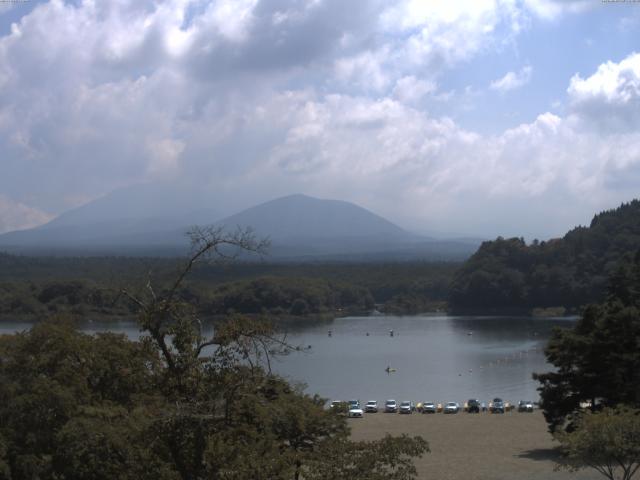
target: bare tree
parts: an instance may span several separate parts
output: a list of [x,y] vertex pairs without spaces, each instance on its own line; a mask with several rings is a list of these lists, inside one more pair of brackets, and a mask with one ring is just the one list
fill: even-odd
[[[168,288],[160,292],[155,288],[149,275],[144,295],[137,295],[124,288],[121,293],[137,306],[140,326],[143,331],[147,332],[160,351],[170,373],[176,379],[188,379],[188,373],[201,362],[215,357],[221,362],[233,363],[242,360],[252,368],[256,360],[265,359],[268,372],[271,366],[269,356],[273,351],[274,344],[285,351],[292,348],[285,339],[276,337],[270,325],[242,317],[234,318],[207,336],[204,331],[202,322],[195,307],[181,298],[180,291],[189,275],[197,265],[205,263],[219,263],[233,260],[243,253],[265,254],[269,243],[268,239],[257,239],[251,229],[240,229],[230,232],[221,227],[194,227],[188,234],[191,241],[191,253]],[[202,358],[203,351],[209,347],[215,348],[213,355]],[[182,389],[188,385],[176,385]]]

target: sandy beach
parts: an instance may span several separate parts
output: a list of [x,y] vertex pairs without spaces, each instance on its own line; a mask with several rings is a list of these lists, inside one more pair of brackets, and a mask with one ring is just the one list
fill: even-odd
[[407,415],[379,413],[366,415],[361,419],[349,419],[353,440],[371,440],[380,438],[387,433],[398,435],[403,433],[423,436],[429,443],[431,452],[416,461],[420,479],[509,480],[567,480],[572,479],[589,480],[603,478],[596,472],[589,469],[574,473],[563,470],[554,472],[557,444],[547,431],[541,411],[530,413],[509,412],[503,415],[458,413],[453,415],[436,414],[424,415],[417,413]]

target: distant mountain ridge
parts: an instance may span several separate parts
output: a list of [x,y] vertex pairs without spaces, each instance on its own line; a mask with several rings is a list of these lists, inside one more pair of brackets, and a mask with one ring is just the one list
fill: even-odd
[[535,241],[528,246],[521,238],[502,239],[483,243],[458,272],[451,287],[450,306],[454,312],[509,309],[522,310],[537,308],[562,307],[576,309],[588,303],[594,303],[603,301],[610,276],[625,265],[625,256],[633,255],[640,250],[640,200],[633,200],[614,209],[601,212],[595,216],[588,227],[580,226],[569,231],[563,238],[540,242]]
[[[270,259],[339,259],[358,258],[365,261],[380,258],[403,260],[421,258],[444,260],[467,258],[478,244],[432,239],[411,233],[384,218],[357,205],[345,201],[320,199],[300,194],[285,196],[257,205],[221,219],[208,209],[187,210],[188,205],[172,206],[164,211],[152,201],[157,192],[143,191],[124,190],[121,196],[111,195],[64,214],[45,225],[33,229],[8,233],[0,236],[0,248],[12,253],[82,255],[119,255],[170,256],[184,254],[189,247],[186,232],[193,225],[218,225],[230,229],[251,227],[257,236],[271,238]],[[163,203],[172,203],[171,197],[163,199]],[[117,217],[117,210],[122,210],[122,217]],[[149,212],[159,215],[154,217],[148,216]]]

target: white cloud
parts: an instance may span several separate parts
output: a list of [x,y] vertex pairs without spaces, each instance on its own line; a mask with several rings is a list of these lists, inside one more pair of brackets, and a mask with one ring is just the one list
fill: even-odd
[[500,46],[504,40],[497,33],[500,26],[505,26],[507,40],[511,33],[517,33],[521,26],[519,22],[520,12],[513,0],[464,0],[453,2],[426,2],[418,0],[405,0],[387,9],[381,17],[381,24],[384,29],[395,34],[408,34],[409,36],[403,48],[406,52],[405,59],[419,65],[427,65],[452,64],[469,59],[476,53]]
[[239,42],[247,40],[248,30],[253,19],[252,12],[256,5],[258,0],[222,0],[212,3],[209,8],[212,23],[220,32],[223,37],[234,42]]
[[529,83],[532,73],[532,66],[525,66],[518,72],[510,71],[501,78],[491,82],[490,87],[492,89],[504,92],[519,88]]
[[151,175],[156,178],[165,178],[175,174],[179,164],[179,158],[185,147],[185,142],[168,138],[161,139],[150,137],[147,141],[147,148],[150,153],[150,160],[148,170]]
[[579,103],[596,99],[605,103],[621,106],[629,104],[640,97],[640,54],[634,53],[618,63],[609,61],[599,66],[596,72],[584,80],[578,73],[572,77],[567,91],[574,102]]
[[388,49],[382,49],[375,52],[368,51],[348,58],[342,58],[336,61],[335,68],[336,76],[341,82],[350,84],[351,87],[358,87],[365,90],[382,91],[389,85],[390,81],[389,74],[385,70],[383,64],[388,56]]
[[410,103],[415,102],[421,99],[426,95],[435,92],[437,88],[435,81],[431,80],[425,80],[419,79],[412,75],[408,76],[404,76],[397,81],[392,92],[393,97],[404,103]]
[[590,8],[594,8],[597,4],[589,0],[524,0],[524,5],[537,16],[545,20],[555,20],[564,14],[569,13],[578,13],[586,10]]
[[594,126],[598,129],[605,131],[622,132],[637,131],[640,127],[640,54],[633,53],[618,63],[610,61],[600,65],[595,73],[584,79],[578,73],[572,77],[567,91],[572,111],[587,126]]

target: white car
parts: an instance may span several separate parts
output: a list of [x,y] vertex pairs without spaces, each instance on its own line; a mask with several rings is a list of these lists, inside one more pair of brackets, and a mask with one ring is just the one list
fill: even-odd
[[410,401],[402,401],[399,408],[399,413],[404,414],[410,414],[414,411],[414,406],[412,402]]
[[449,402],[444,406],[444,410],[443,410],[445,414],[455,414],[459,412],[460,408],[459,404],[456,402]]
[[397,409],[397,404],[395,400],[390,399],[385,402],[385,412],[390,413],[396,413]]
[[378,411],[378,405],[376,400],[371,400],[367,402],[365,406],[365,412],[370,413],[377,413]]
[[364,414],[363,410],[358,406],[350,406],[349,410],[348,411],[348,417],[355,418],[362,418]]

